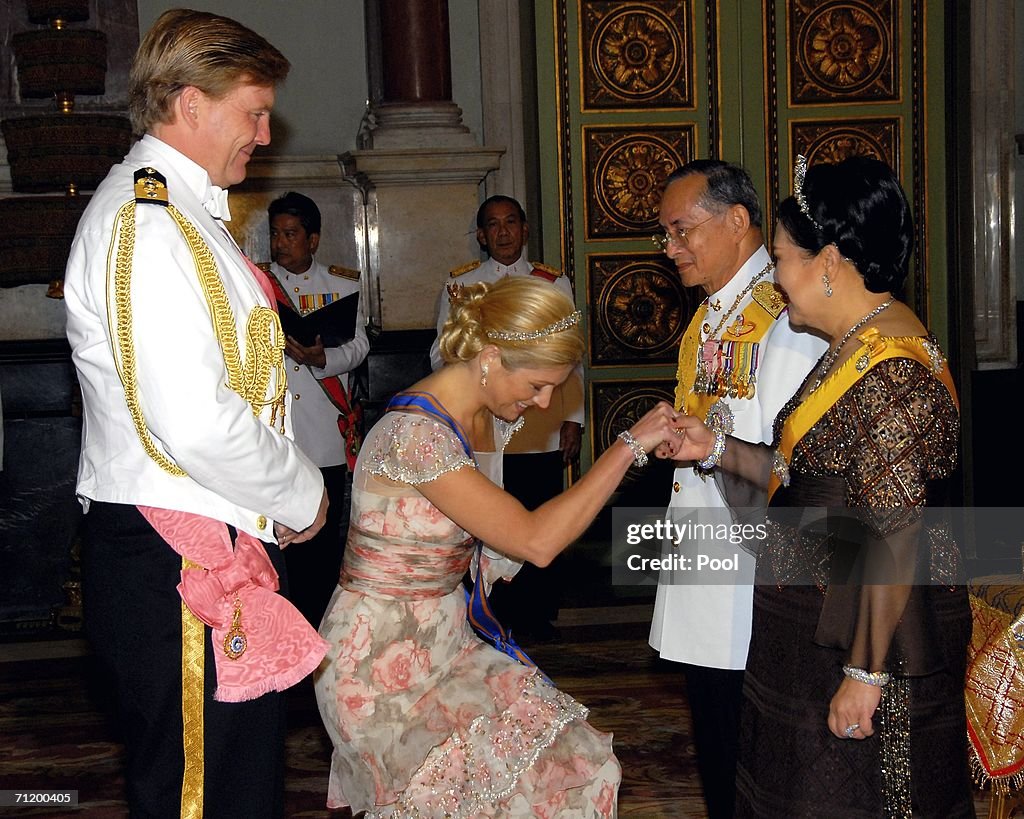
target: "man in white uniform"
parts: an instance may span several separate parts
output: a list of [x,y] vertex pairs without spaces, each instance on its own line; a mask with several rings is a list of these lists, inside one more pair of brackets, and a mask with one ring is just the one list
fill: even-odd
[[[321,532],[301,549],[286,550],[291,599],[313,625],[318,627],[338,580],[344,547],[344,527],[347,520],[346,488],[358,453],[361,429],[358,406],[353,395],[354,370],[365,360],[369,347],[361,305],[357,310],[353,338],[335,346],[325,346],[319,335],[309,347],[290,337],[285,337],[289,389],[292,394],[291,418],[297,444],[321,470],[330,502],[327,521]],[[269,268],[281,300],[303,315],[360,292],[359,271],[333,265],[328,267],[314,259],[321,236],[321,212],[313,200],[294,191],[272,201],[268,209],[272,263]]]
[[[732,418],[733,436],[753,442],[771,442],[773,421],[827,345],[820,338],[790,329],[784,298],[773,283],[773,267],[761,234],[761,210],[750,176],[741,168],[716,160],[696,160],[669,175],[661,202],[659,222],[665,232],[656,239],[677,268],[684,286],[702,286],[708,296],[691,321],[680,347],[676,408],[704,419],[711,407]],[[752,617],[752,585],[677,585],[664,575],[658,587],[650,643],[663,658],[683,664],[694,728],[699,767],[710,819],[733,816],[736,751],[742,684]],[[678,463],[675,471],[669,510],[690,509],[720,508],[727,506],[714,480],[690,463]]]
[[[532,407],[526,413],[524,426],[513,438],[504,454],[504,487],[531,511],[564,490],[563,469],[579,455],[584,414],[582,366],[554,391],[547,409]],[[477,211],[477,240],[490,257],[485,261],[475,261],[451,271],[451,280],[439,296],[437,327],[438,339],[449,314],[449,292],[451,288],[481,282],[494,282],[506,276],[531,276],[550,283],[574,301],[571,285],[559,270],[527,260],[526,251],[529,229],[524,210],[518,201],[510,197],[499,195],[488,198]],[[526,563],[510,583],[496,583],[490,599],[499,620],[519,638],[541,641],[552,639],[556,634],[552,621],[557,618],[563,582],[560,559],[556,559],[547,569],[541,569]],[[430,350],[431,367],[436,370],[443,365],[436,338]]]
[[164,13],[141,42],[131,70],[130,109],[134,129],[144,136],[98,187],[78,226],[66,272],[67,331],[83,394],[83,436],[77,490],[85,508],[82,573],[85,626],[96,655],[113,674],[126,746],[128,800],[132,816],[271,817],[283,814],[283,689],[314,669],[327,647],[276,588],[287,584],[280,547],[299,548],[323,526],[327,505],[321,474],[291,438],[280,327],[266,278],[244,256],[225,228],[228,186],[241,182],[255,147],[269,143],[269,117],[277,86],[288,74],[289,62],[262,37],[227,17],[179,9]]

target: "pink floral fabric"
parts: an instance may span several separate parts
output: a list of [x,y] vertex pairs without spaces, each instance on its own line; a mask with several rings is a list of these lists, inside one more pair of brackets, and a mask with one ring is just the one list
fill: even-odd
[[332,646],[316,674],[316,692],[321,714],[334,745],[327,807],[367,811],[367,818],[416,816],[577,818],[615,816],[621,771],[611,749],[611,736],[597,732],[585,720],[588,709],[546,683],[535,672],[480,641],[468,626],[461,580],[470,563],[475,541],[416,492],[415,485],[456,468],[474,468],[455,436],[442,424],[412,414],[390,413],[368,434],[354,477],[352,513],[342,578],[319,630]]

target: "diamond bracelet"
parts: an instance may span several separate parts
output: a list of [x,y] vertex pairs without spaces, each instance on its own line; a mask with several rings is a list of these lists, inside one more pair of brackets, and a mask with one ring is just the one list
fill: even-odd
[[624,430],[616,436],[625,443],[633,453],[635,465],[639,468],[645,467],[648,462],[648,456],[643,447],[633,436],[628,430]]
[[724,453],[726,445],[726,434],[724,430],[720,425],[714,429],[715,437],[712,449],[707,457],[696,462],[697,467],[703,472],[708,472],[718,466]]
[[890,681],[891,675],[887,672],[882,671],[876,672],[869,672],[863,669],[844,664],[843,669],[844,675],[859,682],[876,687],[883,687]]

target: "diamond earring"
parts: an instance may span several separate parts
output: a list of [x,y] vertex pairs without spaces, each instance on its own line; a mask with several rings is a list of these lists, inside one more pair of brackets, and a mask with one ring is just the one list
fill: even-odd
[[487,386],[488,367],[486,363],[481,366],[481,373],[480,384],[483,388]]
[[823,274],[822,279],[825,289],[825,293],[826,297],[831,298],[833,294],[833,290],[827,274]]

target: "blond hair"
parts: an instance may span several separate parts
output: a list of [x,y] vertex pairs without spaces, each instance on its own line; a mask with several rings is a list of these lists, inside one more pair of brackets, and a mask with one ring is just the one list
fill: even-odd
[[462,287],[453,298],[449,317],[444,326],[439,341],[440,352],[446,363],[472,360],[486,345],[494,345],[499,349],[503,366],[509,369],[555,367],[578,363],[584,354],[584,341],[582,331],[578,324],[543,334],[540,338],[525,340],[489,337],[488,332],[506,335],[535,333],[563,321],[573,314],[574,306],[571,300],[549,283],[525,277],[506,277],[494,283],[478,283]]
[[144,37],[134,58],[129,77],[129,112],[135,134],[145,134],[156,124],[171,122],[174,99],[186,86],[193,86],[212,98],[221,99],[242,83],[274,87],[286,78],[291,64],[279,51],[262,37],[234,20],[214,14],[186,9],[173,9],[162,14]]

